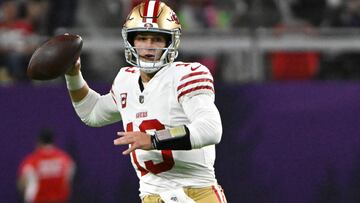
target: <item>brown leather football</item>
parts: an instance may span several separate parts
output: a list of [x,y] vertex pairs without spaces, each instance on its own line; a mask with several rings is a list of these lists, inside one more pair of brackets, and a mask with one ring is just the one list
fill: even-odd
[[43,43],[40,47],[36,49],[31,58],[28,65],[27,70],[27,74],[31,79],[38,80],[49,80],[54,79],[64,74],[74,65],[76,61],[79,57],[81,52],[83,43],[82,38],[78,35],[66,34],[62,34],[54,37]]

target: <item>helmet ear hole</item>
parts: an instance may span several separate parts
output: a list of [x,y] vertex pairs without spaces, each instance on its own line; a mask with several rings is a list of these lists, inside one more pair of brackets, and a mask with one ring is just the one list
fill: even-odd
[[136,36],[138,32],[128,32],[127,37],[128,42],[132,45],[130,46],[134,46],[134,42],[135,36]]
[[166,47],[169,47],[171,45],[172,41],[172,36],[170,34],[166,34],[164,35],[165,37],[166,43]]

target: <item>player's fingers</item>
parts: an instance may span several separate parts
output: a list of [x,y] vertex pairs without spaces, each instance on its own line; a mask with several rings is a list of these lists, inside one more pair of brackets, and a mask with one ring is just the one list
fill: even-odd
[[81,61],[80,56],[74,64],[73,64],[71,68],[69,68],[69,71],[68,69],[66,73],[67,75],[71,75],[73,76],[79,74],[81,67]]
[[123,155],[128,155],[129,154],[133,151],[137,149],[137,148],[135,145],[131,145],[128,149],[122,152]]
[[113,140],[113,144],[116,145],[121,145],[121,141],[119,137],[118,139]]
[[118,138],[113,141],[114,145],[124,145],[129,144],[133,142],[133,139],[130,137],[121,137],[119,138]]
[[129,137],[137,135],[137,133],[140,133],[138,132],[126,132],[120,131],[122,132],[117,132],[117,135],[121,137],[124,136],[125,137]]

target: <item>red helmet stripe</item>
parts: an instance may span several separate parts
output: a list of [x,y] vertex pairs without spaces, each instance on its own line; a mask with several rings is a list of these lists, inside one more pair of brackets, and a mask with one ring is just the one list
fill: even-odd
[[157,17],[159,12],[160,0],[156,0],[155,5],[153,17],[153,22],[152,20],[153,23],[157,23]]
[[143,22],[145,23],[147,18],[146,18],[148,13],[148,9],[150,0],[146,0],[144,7],[143,14]]

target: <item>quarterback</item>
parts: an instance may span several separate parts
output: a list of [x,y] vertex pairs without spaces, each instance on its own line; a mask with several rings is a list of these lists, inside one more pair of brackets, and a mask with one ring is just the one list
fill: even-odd
[[161,202],[202,203],[225,203],[226,199],[223,191],[217,181],[214,170],[215,152],[215,145],[220,142],[222,134],[222,127],[220,115],[214,103],[215,95],[212,76],[207,67],[197,63],[175,62],[180,42],[181,26],[175,13],[164,3],[157,0],[146,0],[134,8],[129,14],[123,27],[122,34],[125,45],[125,59],[131,66],[121,68],[114,80],[111,90],[105,95],[99,95],[87,85],[81,74],[80,67],[80,59],[65,76],[70,96],[75,110],[83,122],[90,126],[98,127],[123,120],[124,132],[117,132],[118,138],[114,140],[114,145],[126,145],[130,147],[122,153],[131,156],[131,161],[139,179],[140,189],[140,198],[143,203]]

